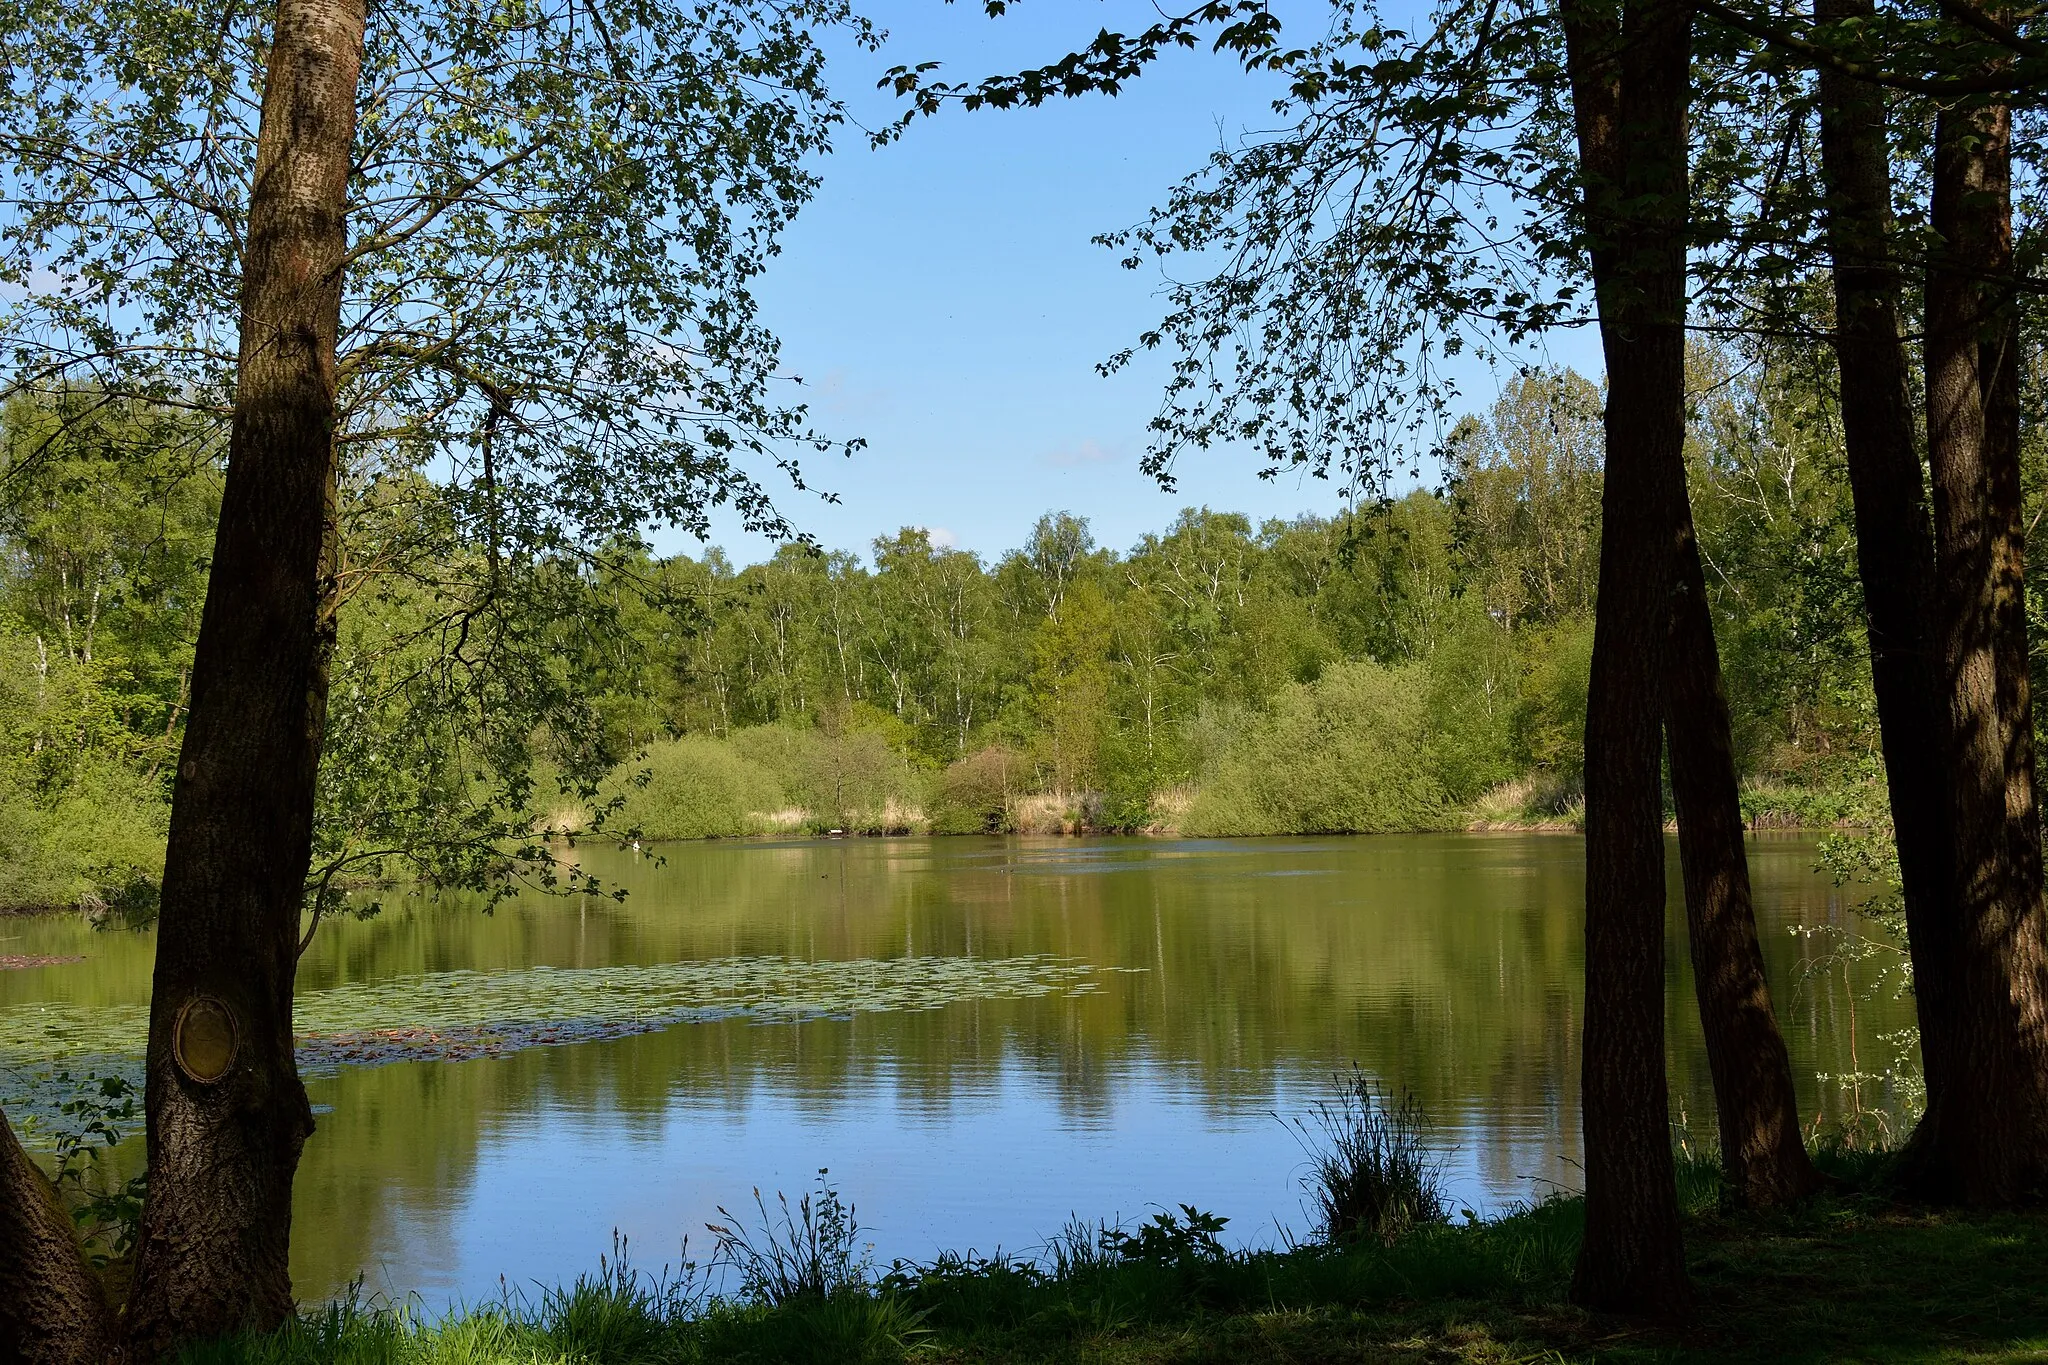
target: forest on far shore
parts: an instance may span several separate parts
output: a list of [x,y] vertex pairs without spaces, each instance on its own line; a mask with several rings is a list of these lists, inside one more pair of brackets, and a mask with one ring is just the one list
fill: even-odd
[[[403,487],[370,479],[347,485],[359,586],[336,651],[319,847],[358,875],[374,874],[384,845],[433,871],[420,852],[465,804],[498,812],[471,841],[502,837],[510,805],[534,831],[603,828],[651,839],[807,832],[1157,831],[1211,836],[1577,823],[1603,465],[1600,388],[1556,369],[1514,377],[1490,411],[1457,424],[1441,449],[1441,484],[1341,514],[1264,522],[1193,507],[1123,552],[1097,544],[1084,515],[1048,512],[1024,545],[990,561],[908,527],[861,554],[788,542],[769,562],[735,569],[719,551],[655,559],[643,544],[494,566],[491,600],[451,599]],[[21,907],[149,901],[158,874],[221,478],[220,457],[175,413],[115,405],[61,425],[23,399],[6,412],[6,460],[31,493],[8,504],[0,548],[0,904]],[[1788,825],[1867,819],[1884,808],[1840,425],[1815,360],[1760,346],[1692,353],[1691,487],[1751,820]],[[435,811],[429,838],[393,824],[407,808]],[[499,779],[530,763],[539,781]]]
[[[436,721],[447,690],[492,691],[409,662],[480,614],[438,593],[431,559],[371,575],[339,645],[322,834],[337,857],[407,840],[387,825],[392,809],[451,805],[401,788],[476,785],[479,804],[527,803],[532,827],[678,838],[770,833],[1142,830],[1223,836],[1576,823],[1603,465],[1599,389],[1578,374],[1548,370],[1512,379],[1490,412],[1457,425],[1444,446],[1442,485],[1345,514],[1255,524],[1238,514],[1193,508],[1123,553],[1096,544],[1084,516],[1048,512],[1025,545],[990,562],[908,527],[862,556],[789,542],[768,562],[735,570],[719,551],[657,559],[632,543],[607,556],[506,567],[481,670],[499,670],[497,724],[521,726],[544,780],[507,792],[491,784],[504,748]],[[159,868],[221,474],[218,458],[175,413],[112,408],[58,430],[50,413],[19,403],[6,414],[7,460],[30,486],[0,531],[0,902],[15,908],[150,901]],[[1838,426],[1818,378],[1784,355],[1695,351],[1691,483],[1752,819],[1828,824],[1880,809],[1874,720]],[[390,486],[352,487],[365,530],[405,518]],[[572,709],[534,699],[551,672]]]

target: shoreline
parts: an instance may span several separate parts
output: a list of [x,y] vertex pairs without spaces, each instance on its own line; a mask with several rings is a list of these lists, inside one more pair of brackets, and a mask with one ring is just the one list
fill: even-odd
[[[684,845],[735,844],[806,844],[858,840],[1011,838],[1054,840],[1105,839],[1224,842],[1294,839],[1382,838],[1422,835],[1583,834],[1583,820],[1544,818],[1523,820],[1475,815],[1460,823],[1396,830],[1281,831],[1239,834],[1191,834],[1163,827],[1132,829],[1082,827],[1069,830],[990,831],[969,833],[902,829],[879,832],[852,830],[839,833],[773,832],[642,839],[624,842],[611,835],[590,836],[560,835],[546,840],[550,845],[572,849],[587,841],[636,850]],[[1773,815],[1747,818],[1744,829],[1749,836],[1818,834],[1871,828],[1868,820],[1848,819],[1812,823]],[[0,921],[72,914],[91,916],[94,909],[75,904],[0,904]],[[1677,833],[1676,817],[1667,817],[1663,828],[1668,835]],[[394,889],[406,883],[391,881],[377,884]]]
[[601,1365],[784,1360],[1001,1365],[1086,1359],[1101,1365],[1160,1365],[1164,1362],[1424,1360],[1479,1365],[1521,1360],[1714,1362],[1750,1360],[2035,1361],[2048,1334],[2048,1304],[2036,1268],[2048,1251],[2048,1214],[1938,1211],[1890,1199],[1884,1185],[1889,1154],[1823,1146],[1815,1154],[1838,1183],[1794,1209],[1757,1214],[1721,1207],[1718,1170],[1711,1160],[1681,1157],[1677,1176],[1695,1310],[1679,1323],[1596,1315],[1569,1303],[1568,1289],[1584,1218],[1580,1197],[1556,1196],[1491,1219],[1421,1226],[1384,1242],[1372,1238],[1229,1250],[1166,1215],[1136,1230],[1074,1223],[1028,1258],[942,1254],[927,1264],[843,1265],[817,1283],[740,1283],[737,1294],[696,1266],[651,1276],[613,1259],[573,1283],[431,1315],[389,1300],[344,1300],[315,1308],[277,1332],[219,1344],[205,1358],[220,1365],[460,1358],[484,1365],[566,1359]]

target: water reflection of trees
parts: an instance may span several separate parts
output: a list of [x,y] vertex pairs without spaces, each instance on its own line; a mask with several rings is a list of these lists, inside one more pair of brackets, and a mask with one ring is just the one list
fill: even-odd
[[[308,1153],[299,1211],[324,1268],[366,1265],[404,1210],[443,1206],[473,1171],[478,1147],[545,1104],[655,1131],[677,1103],[731,1112],[769,1088],[816,1112],[860,1105],[876,1092],[933,1117],[992,1092],[1007,1071],[1022,1068],[1075,1124],[1112,1124],[1120,1083],[1136,1071],[1165,1072],[1217,1110],[1262,1109],[1297,1100],[1351,1058],[1420,1098],[1439,1124],[1462,1132],[1469,1157],[1498,1184],[1577,1153],[1578,946],[1582,855],[1575,839],[1451,837],[1232,844],[1007,845],[971,840],[783,846],[713,845],[671,849],[665,866],[588,853],[591,864],[632,883],[629,901],[520,901],[486,918],[456,906],[400,902],[369,923],[344,924],[307,959],[301,989],[462,967],[485,970],[768,954],[807,958],[1055,954],[1104,968],[1094,993],[1049,999],[963,1001],[941,1009],[761,1027],[740,1019],[478,1063],[396,1065],[315,1082],[316,1098],[334,1103]],[[1784,927],[1843,915],[1800,843],[1760,847],[1756,865],[1768,948],[1799,1076],[1848,1070],[1848,987],[1835,977],[1799,984],[1801,944]],[[1681,927],[1669,939],[1673,1099],[1700,1127],[1711,1125],[1711,1091],[1693,1009]],[[1911,1017],[1907,1003],[1854,999],[1868,1038]]]

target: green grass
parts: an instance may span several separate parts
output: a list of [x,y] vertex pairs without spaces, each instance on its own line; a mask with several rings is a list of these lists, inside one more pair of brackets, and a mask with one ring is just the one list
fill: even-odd
[[[1039,1262],[950,1258],[884,1275],[861,1289],[770,1304],[709,1301],[697,1287],[621,1272],[614,1263],[557,1294],[484,1306],[435,1322],[406,1311],[352,1305],[328,1308],[277,1334],[190,1353],[187,1365],[664,1365],[694,1362],[1097,1362],[1109,1365],[1215,1362],[1858,1361],[2048,1361],[2048,1216],[2035,1213],[1971,1215],[1902,1207],[1849,1187],[1790,1213],[1759,1215],[1716,1210],[1710,1171],[1693,1165],[1682,1172],[1696,1310],[1689,1323],[1663,1326],[1590,1316],[1564,1302],[1582,1214],[1577,1201],[1556,1199],[1493,1221],[1416,1230],[1394,1245],[1304,1246],[1214,1256],[1197,1236],[1103,1239],[1078,1226],[1054,1241]],[[1839,1175],[1865,1174],[1836,1160]]]

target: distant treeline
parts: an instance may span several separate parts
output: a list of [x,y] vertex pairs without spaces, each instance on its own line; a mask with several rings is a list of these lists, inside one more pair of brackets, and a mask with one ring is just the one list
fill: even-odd
[[[658,838],[792,831],[1172,830],[1194,834],[1394,830],[1575,819],[1604,465],[1598,387],[1567,371],[1517,376],[1486,416],[1464,421],[1444,443],[1442,485],[1331,516],[1254,523],[1237,514],[1194,508],[1122,553],[1097,544],[1084,517],[1047,513],[1023,546],[990,561],[909,527],[860,555],[788,544],[767,562],[737,570],[719,552],[660,559],[630,545],[546,565],[561,591],[507,590],[497,610],[536,614],[525,648],[450,667],[421,662],[423,638],[460,658],[471,616],[432,605],[432,572],[409,566],[402,591],[367,573],[338,657],[324,820],[399,804],[385,779],[458,790],[480,770],[574,751],[587,770],[613,769],[594,791],[511,785],[541,825],[607,824]],[[7,498],[0,558],[0,905],[109,901],[155,878],[219,487],[218,458],[175,416],[118,408],[58,430],[49,412],[18,405],[6,413]],[[1808,376],[1696,354],[1691,483],[1744,774],[1788,818],[1833,818],[1872,780],[1874,729],[1839,431]],[[525,703],[506,671],[548,672],[555,696],[519,755],[453,759],[458,742],[414,760],[425,702],[397,706],[415,676],[488,678],[498,713]],[[349,490],[376,510],[400,504],[387,486]]]
[[[598,703],[619,752],[653,748],[620,784],[627,821],[660,836],[741,833],[780,828],[1165,829],[1194,834],[1397,830],[1575,818],[1600,516],[1602,445],[1598,388],[1569,371],[1519,376],[1487,416],[1461,424],[1445,447],[1446,484],[1340,516],[1263,522],[1196,508],[1122,553],[1096,545],[1085,520],[1062,512],[1041,517],[1027,544],[990,562],[910,528],[874,544],[870,558],[789,546],[767,563],[734,570],[719,554],[648,561],[637,569],[681,608],[630,618],[638,646]],[[1789,375],[1733,373],[1725,358],[1702,351],[1692,453],[1697,509],[1736,720],[1740,763],[1770,817],[1834,819],[1863,783],[1872,760],[1871,707],[1848,507],[1833,421]]]

